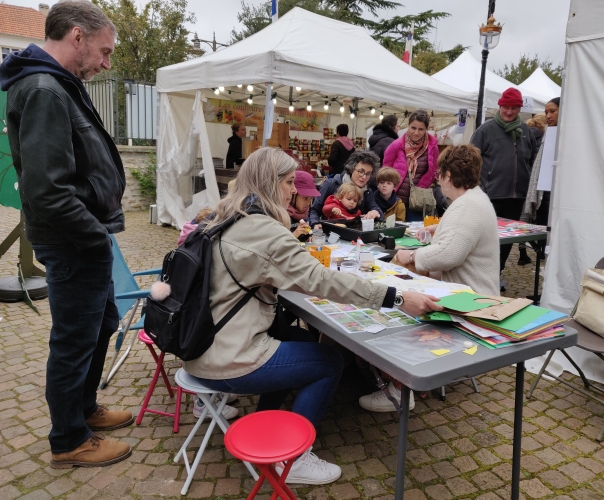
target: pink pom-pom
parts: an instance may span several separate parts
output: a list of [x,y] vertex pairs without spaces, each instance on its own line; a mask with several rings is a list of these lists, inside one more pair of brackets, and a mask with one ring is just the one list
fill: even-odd
[[171,288],[169,284],[159,281],[153,283],[150,289],[150,297],[159,302],[163,301],[169,296],[171,292]]

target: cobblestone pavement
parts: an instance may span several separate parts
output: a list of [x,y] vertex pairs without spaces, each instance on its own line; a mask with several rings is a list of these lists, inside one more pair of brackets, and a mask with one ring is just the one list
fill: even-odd
[[[173,435],[171,419],[155,416],[145,416],[142,425],[110,432],[109,437],[125,439],[134,448],[130,459],[106,468],[54,470],[48,466],[50,455],[47,438],[50,422],[44,397],[45,369],[50,318],[47,300],[37,301],[40,317],[22,303],[0,304],[0,368],[0,499],[56,499],[178,498],[185,477],[183,463],[174,464],[173,457],[193,425],[191,400],[184,401],[181,431]],[[514,372],[511,367],[478,377],[481,393],[477,393],[465,382],[448,387],[446,402],[441,402],[436,392],[418,398],[411,416],[405,499],[476,499],[487,500],[510,498]],[[543,381],[525,408],[521,490],[523,498],[593,500],[604,498],[604,447],[594,440],[603,423],[604,407],[560,386]],[[340,464],[344,474],[336,483],[323,487],[296,487],[298,498],[319,499],[393,498],[398,420],[395,413],[370,414],[359,407],[357,397],[374,389],[369,379],[349,368],[335,399],[319,427],[314,449],[320,457]],[[225,451],[221,433],[214,434],[187,496],[194,498],[245,499],[253,482],[242,465]],[[177,231],[147,224],[147,213],[127,213],[127,231],[117,239],[133,271],[158,266],[164,254],[175,245]],[[99,392],[101,403],[138,412],[155,366],[145,347],[137,345],[108,388]],[[510,296],[531,293],[533,275],[530,266],[516,267],[517,251],[513,250],[505,275]],[[17,224],[18,211],[0,207],[0,240]],[[0,277],[16,274],[17,246],[0,259]],[[159,386],[151,402],[155,408],[174,408],[165,388]],[[243,396],[235,403],[241,415],[254,411],[255,397]],[[167,364],[172,374],[179,364],[171,358]],[[534,375],[527,374],[527,388],[531,381]]]

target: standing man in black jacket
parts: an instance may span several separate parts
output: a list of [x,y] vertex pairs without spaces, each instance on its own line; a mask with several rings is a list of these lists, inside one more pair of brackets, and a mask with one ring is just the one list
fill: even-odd
[[378,155],[380,160],[380,166],[382,165],[385,151],[391,143],[399,137],[398,134],[399,129],[398,124],[398,118],[394,115],[386,115],[381,122],[373,127],[373,132],[368,141],[369,149]]
[[31,242],[38,261],[45,265],[52,324],[49,342],[50,352],[47,364],[46,394],[52,425],[49,437],[51,449],[51,467],[104,466],[118,462],[131,455],[130,446],[125,442],[107,440],[92,431],[106,431],[130,425],[134,419],[130,411],[111,411],[97,403],[96,395],[110,338],[118,327],[119,315],[115,301],[112,274],[113,258],[109,234],[125,230],[121,201],[125,185],[124,169],[116,147],[104,128],[82,82],[90,79],[104,69],[110,69],[110,56],[114,49],[116,29],[100,9],[87,0],[63,0],[53,6],[46,19],[44,48],[33,45],[16,54],[11,54],[0,67],[0,87],[7,91],[8,138],[18,179],[27,237]]
[[[513,87],[505,90],[498,102],[499,108],[494,119],[482,124],[474,133],[470,141],[481,151],[483,162],[481,174],[481,185],[491,201],[498,217],[517,220],[521,217],[528,189],[532,166],[538,151],[535,139],[529,127],[520,121],[518,117],[523,101],[521,92]],[[500,272],[504,269],[512,245],[501,245],[500,250]]]

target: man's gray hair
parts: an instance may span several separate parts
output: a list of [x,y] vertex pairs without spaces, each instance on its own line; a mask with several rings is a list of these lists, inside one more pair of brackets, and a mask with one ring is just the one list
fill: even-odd
[[83,32],[85,36],[93,36],[106,27],[110,28],[115,36],[117,33],[115,26],[100,8],[88,0],[61,0],[52,7],[47,16],[45,24],[45,38],[58,41],[62,40],[75,26],[79,27]]
[[356,166],[357,164],[362,163],[367,166],[371,167],[374,173],[379,168],[380,164],[380,159],[373,151],[357,151],[352,154],[351,155],[344,166],[345,171],[350,175],[352,175],[352,171]]

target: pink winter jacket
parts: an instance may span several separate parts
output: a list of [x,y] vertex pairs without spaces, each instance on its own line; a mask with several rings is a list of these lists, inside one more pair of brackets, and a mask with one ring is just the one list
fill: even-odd
[[[396,169],[401,176],[401,181],[395,189],[396,193],[403,182],[408,173],[408,167],[404,150],[406,133],[405,135],[391,143],[385,151],[384,156],[383,166],[390,166]],[[428,134],[429,145],[427,150],[428,156],[428,171],[424,174],[416,185],[421,188],[428,188],[436,180],[437,174],[437,161],[439,154],[438,145],[438,140],[433,136]]]

